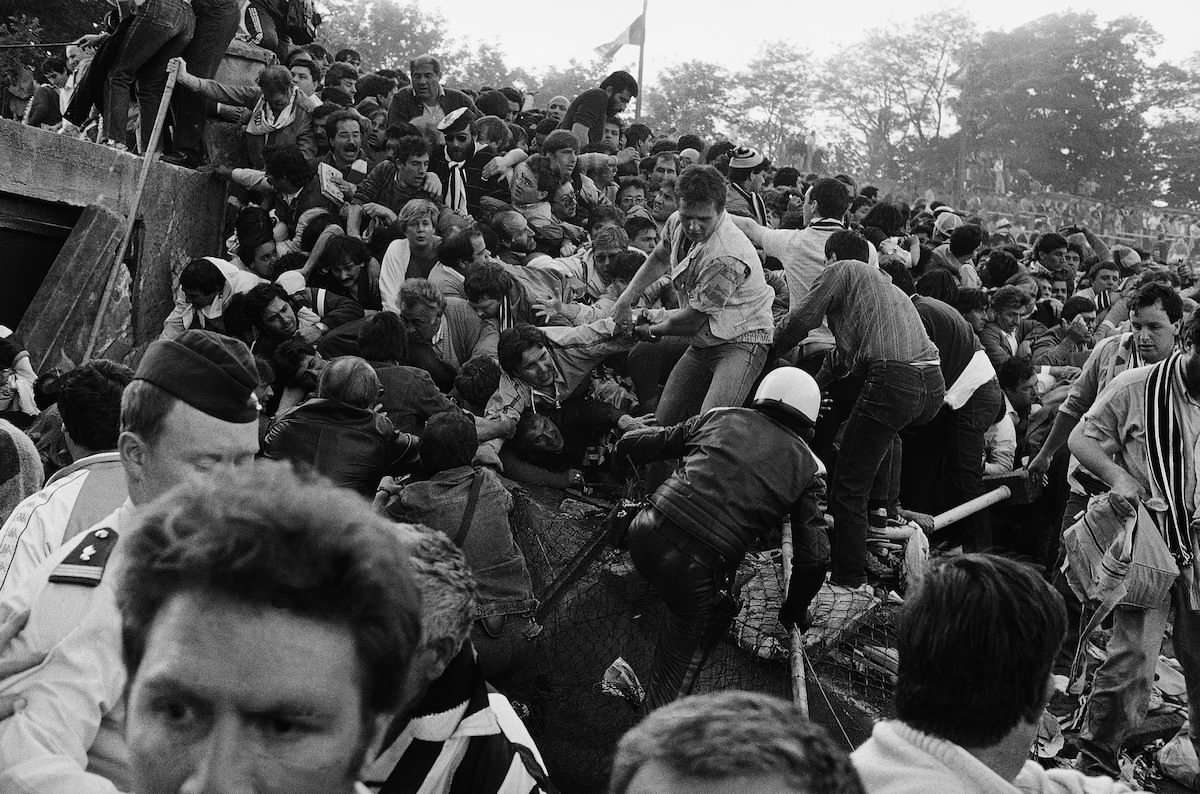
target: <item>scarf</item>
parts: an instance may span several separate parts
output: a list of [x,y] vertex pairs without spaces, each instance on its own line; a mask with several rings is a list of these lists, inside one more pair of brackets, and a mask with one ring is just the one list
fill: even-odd
[[266,103],[264,97],[260,97],[253,110],[250,121],[246,125],[245,132],[249,135],[265,136],[279,131],[290,125],[295,119],[297,107],[298,95],[297,89],[293,87],[286,106],[277,116]]
[[1190,521],[1185,469],[1190,459],[1190,450],[1185,449],[1178,408],[1172,392],[1172,380],[1178,378],[1182,383],[1183,355],[1177,352],[1154,366],[1147,380],[1145,389],[1147,456],[1152,495],[1167,502],[1167,511],[1151,513],[1171,554],[1181,566],[1190,564],[1192,559],[1189,527]]
[[466,179],[466,171],[467,161],[454,161],[448,159],[448,181],[445,194],[445,203],[450,210],[465,216],[469,215],[467,202]]

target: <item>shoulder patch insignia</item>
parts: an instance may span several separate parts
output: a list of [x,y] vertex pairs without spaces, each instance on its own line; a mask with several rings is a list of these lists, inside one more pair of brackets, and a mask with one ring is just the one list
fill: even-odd
[[109,557],[118,540],[118,533],[112,529],[102,527],[83,534],[76,543],[74,548],[52,572],[48,580],[54,583],[75,584],[94,587],[100,583]]

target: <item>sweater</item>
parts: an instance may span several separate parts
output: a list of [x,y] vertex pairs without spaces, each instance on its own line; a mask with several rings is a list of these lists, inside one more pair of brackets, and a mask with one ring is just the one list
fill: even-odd
[[918,731],[898,721],[884,721],[876,724],[870,738],[850,755],[867,794],[946,794],[961,792],[976,794],[1118,794],[1131,791],[1126,785],[1102,777],[1088,777],[1074,770],[1062,769],[1045,770],[1033,760],[1027,761],[1013,781],[1006,781],[965,749],[953,743]]

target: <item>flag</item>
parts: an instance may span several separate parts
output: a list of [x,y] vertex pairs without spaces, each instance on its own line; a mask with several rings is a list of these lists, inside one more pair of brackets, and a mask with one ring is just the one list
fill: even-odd
[[595,48],[596,55],[605,60],[611,60],[623,46],[628,45],[642,46],[644,42],[644,14],[638,16],[627,28],[611,41]]

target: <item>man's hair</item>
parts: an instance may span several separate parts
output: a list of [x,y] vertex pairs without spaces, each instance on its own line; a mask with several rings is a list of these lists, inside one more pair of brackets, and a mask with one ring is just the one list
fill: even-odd
[[486,355],[480,354],[464,363],[455,378],[452,387],[452,394],[456,396],[461,403],[467,403],[482,408],[498,387],[501,371],[496,360]]
[[839,230],[830,235],[825,242],[824,251],[826,259],[833,257],[834,261],[851,260],[857,260],[865,263],[869,261],[870,247],[866,238],[858,232],[850,230]]
[[421,597],[421,646],[426,647],[438,640],[449,639],[453,641],[455,652],[462,647],[470,633],[477,607],[477,590],[476,583],[462,550],[444,533],[419,525],[401,524],[398,528],[408,550],[408,560],[416,587]]
[[494,263],[482,263],[471,268],[464,280],[463,290],[469,301],[475,302],[487,298],[502,300],[509,294],[513,284],[512,279],[501,264]]
[[269,91],[279,93],[290,90],[293,85],[293,78],[288,68],[284,66],[276,64],[264,68],[256,78],[256,85],[265,93]]
[[680,202],[697,203],[711,203],[718,212],[724,210],[726,195],[725,179],[715,167],[707,165],[692,165],[685,169],[679,176],[676,187],[677,198]]
[[1020,266],[1016,258],[1009,252],[1002,249],[998,249],[990,252],[987,256],[980,270],[981,281],[988,287],[1000,287],[1012,276],[1020,272]]
[[635,122],[628,127],[626,131],[626,139],[627,145],[634,148],[644,140],[652,136],[652,130],[646,125],[641,123]]
[[354,121],[359,127],[360,136],[363,132],[363,120],[361,115],[354,111],[347,109],[339,109],[329,114],[324,123],[324,127],[327,137],[331,142],[337,136],[337,128],[340,123],[347,121]]
[[61,378],[57,403],[65,431],[73,441],[88,450],[103,451],[115,449],[121,426],[121,407],[123,390],[132,382],[133,372],[129,367],[99,358],[65,373]]
[[993,311],[999,312],[1014,309],[1023,309],[1029,306],[1032,300],[1027,292],[1015,285],[1006,285],[997,290],[992,296],[990,305]]
[[600,84],[601,89],[613,88],[615,94],[626,90],[633,97],[638,96],[639,90],[638,84],[635,78],[629,73],[625,71],[614,71],[605,78]]
[[609,268],[609,274],[612,280],[632,281],[634,277],[647,258],[645,254],[637,250],[622,250],[615,258]]
[[1030,359],[1022,356],[1012,356],[1001,363],[997,370],[997,380],[1002,389],[1014,389],[1034,376],[1036,372]]
[[1037,572],[1025,565],[996,555],[971,553],[935,561],[901,611],[897,633],[899,668],[894,700],[898,718],[915,729],[971,749],[995,745],[1022,720],[1036,721],[1042,713],[1052,662],[1066,631],[1066,615],[1062,598]]
[[682,151],[690,148],[702,153],[706,147],[705,143],[698,135],[691,133],[685,133],[678,138],[677,145],[678,151]]
[[476,139],[486,139],[489,143],[493,143],[500,149],[504,149],[511,141],[511,133],[506,122],[500,117],[493,115],[486,115],[474,120],[471,124],[471,131]]
[[306,45],[302,48],[304,52],[308,53],[310,57],[316,60],[325,60],[331,57],[327,50],[320,44],[315,42]]
[[449,469],[470,465],[475,455],[479,443],[475,423],[471,417],[459,411],[442,411],[430,417],[421,433],[421,463],[427,474],[432,475]]
[[351,79],[357,81],[359,76],[358,71],[355,67],[350,64],[343,62],[335,62],[329,67],[324,76],[323,83],[325,87],[339,87],[337,84],[344,79]]
[[905,221],[904,215],[896,205],[886,202],[879,202],[873,204],[862,220],[862,226],[876,228],[882,231],[888,237],[902,234]]
[[400,137],[393,150],[393,159],[398,164],[406,163],[411,158],[430,154],[430,147],[425,138],[421,136],[407,134]]
[[289,59],[286,65],[289,70],[299,67],[307,69],[315,85],[320,85],[322,74],[319,68],[313,60],[307,57],[296,56]]
[[482,93],[475,101],[476,107],[482,114],[497,117],[506,116],[510,111],[508,98],[501,91],[492,90]]
[[357,347],[359,355],[369,361],[401,361],[405,359],[407,351],[406,344],[406,329],[402,318],[394,312],[382,311],[372,315],[365,320],[357,335]]
[[799,170],[791,166],[783,166],[778,169],[775,174],[772,183],[776,187],[789,187],[794,188],[798,186],[800,175]]
[[174,396],[146,380],[132,380],[125,388],[121,396],[120,411],[120,431],[133,433],[149,446],[155,446],[162,433],[166,418],[177,401]]
[[970,311],[987,309],[989,305],[989,300],[985,290],[974,288],[964,288],[958,290],[958,294],[953,306],[964,316]]
[[819,216],[839,219],[844,216],[848,209],[851,201],[851,193],[849,187],[843,182],[834,178],[822,178],[815,183],[810,192],[810,198],[816,205],[816,212]]
[[322,370],[317,387],[317,397],[338,401],[362,409],[369,409],[379,401],[380,382],[374,368],[365,360],[356,356],[343,356],[335,359]]
[[313,168],[298,146],[293,144],[268,147],[264,153],[264,169],[267,177],[283,177],[297,187],[303,187],[310,181],[314,173]]
[[593,251],[603,250],[608,251],[623,251],[629,247],[629,238],[623,227],[619,225],[610,225],[602,228],[595,234],[592,240]]
[[972,253],[982,244],[985,238],[985,234],[980,226],[971,224],[956,227],[952,232],[949,239],[949,252],[956,257],[961,257]]
[[414,198],[405,203],[397,215],[396,226],[401,229],[406,229],[409,224],[422,218],[428,218],[432,224],[436,224],[439,213],[437,205],[427,199]]
[[401,315],[406,310],[419,305],[444,310],[446,303],[445,297],[438,288],[425,278],[408,278],[402,283],[397,301],[401,309]]
[[185,291],[192,291],[207,294],[219,293],[224,289],[226,282],[226,277],[214,263],[205,258],[196,258],[186,264],[180,274],[179,281],[180,288]]
[[409,65],[409,69],[410,73],[416,69],[420,64],[428,64],[432,66],[436,74],[442,75],[442,66],[439,59],[431,54],[422,54],[410,60]]
[[612,205],[604,204],[598,206],[591,211],[588,216],[587,225],[589,232],[597,226],[602,226],[607,225],[611,226],[622,227],[625,221],[625,212],[618,207]]
[[344,48],[339,50],[334,57],[335,62],[348,62],[352,60],[362,60],[361,55],[355,50],[351,48]]
[[155,618],[174,596],[188,593],[225,599],[250,608],[283,610],[292,615],[330,625],[345,625],[352,634],[361,672],[364,718],[394,710],[402,699],[409,665],[420,636],[420,603],[403,545],[387,519],[376,515],[359,496],[315,477],[295,474],[288,463],[263,461],[238,470],[190,480],[146,507],[137,528],[121,541],[126,554],[117,596],[122,618],[122,650],[130,679],[141,663]]
[[280,384],[285,386],[292,385],[300,373],[302,364],[306,358],[316,355],[316,348],[311,344],[298,337],[283,341],[271,352],[271,363],[276,373],[277,379]]
[[1114,262],[1106,260],[1102,260],[1095,263],[1087,272],[1087,278],[1094,280],[1100,271],[1108,270],[1120,275],[1120,267]]
[[497,358],[501,368],[506,373],[514,375],[520,367],[522,358],[527,350],[537,346],[546,346],[546,338],[543,332],[537,327],[524,323],[520,323],[510,328],[505,330],[500,334],[497,347]]
[[1094,313],[1098,310],[1094,301],[1082,295],[1075,295],[1064,301],[1060,315],[1060,319],[1065,322],[1069,323],[1078,315],[1090,312]]
[[1050,232],[1040,236],[1036,242],[1034,248],[1034,253],[1035,257],[1041,254],[1051,252],[1060,249],[1067,248],[1068,244],[1066,239],[1062,236],[1054,232]]
[[616,192],[616,202],[619,203],[623,193],[632,189],[641,189],[643,192],[647,192],[647,184],[641,177],[631,177],[621,182]]
[[1177,291],[1160,283],[1148,283],[1141,286],[1131,301],[1130,312],[1159,303],[1171,322],[1177,322],[1181,320],[1183,315],[1183,305],[1181,297]]
[[642,216],[634,216],[627,221],[624,227],[627,234],[631,240],[643,231],[650,229],[658,229],[657,225],[651,220]]
[[474,258],[474,247],[472,241],[472,237],[480,233],[474,230],[457,230],[444,237],[437,250],[437,258],[440,263],[456,270],[460,270]]
[[624,794],[640,769],[652,762],[687,780],[720,781],[741,777],[777,775],[785,779],[788,789],[816,794],[860,794],[864,791],[846,750],[833,741],[820,726],[810,722],[797,706],[775,697],[757,692],[727,691],[684,697],[654,711],[622,737],[617,747],[608,790],[610,794]]

